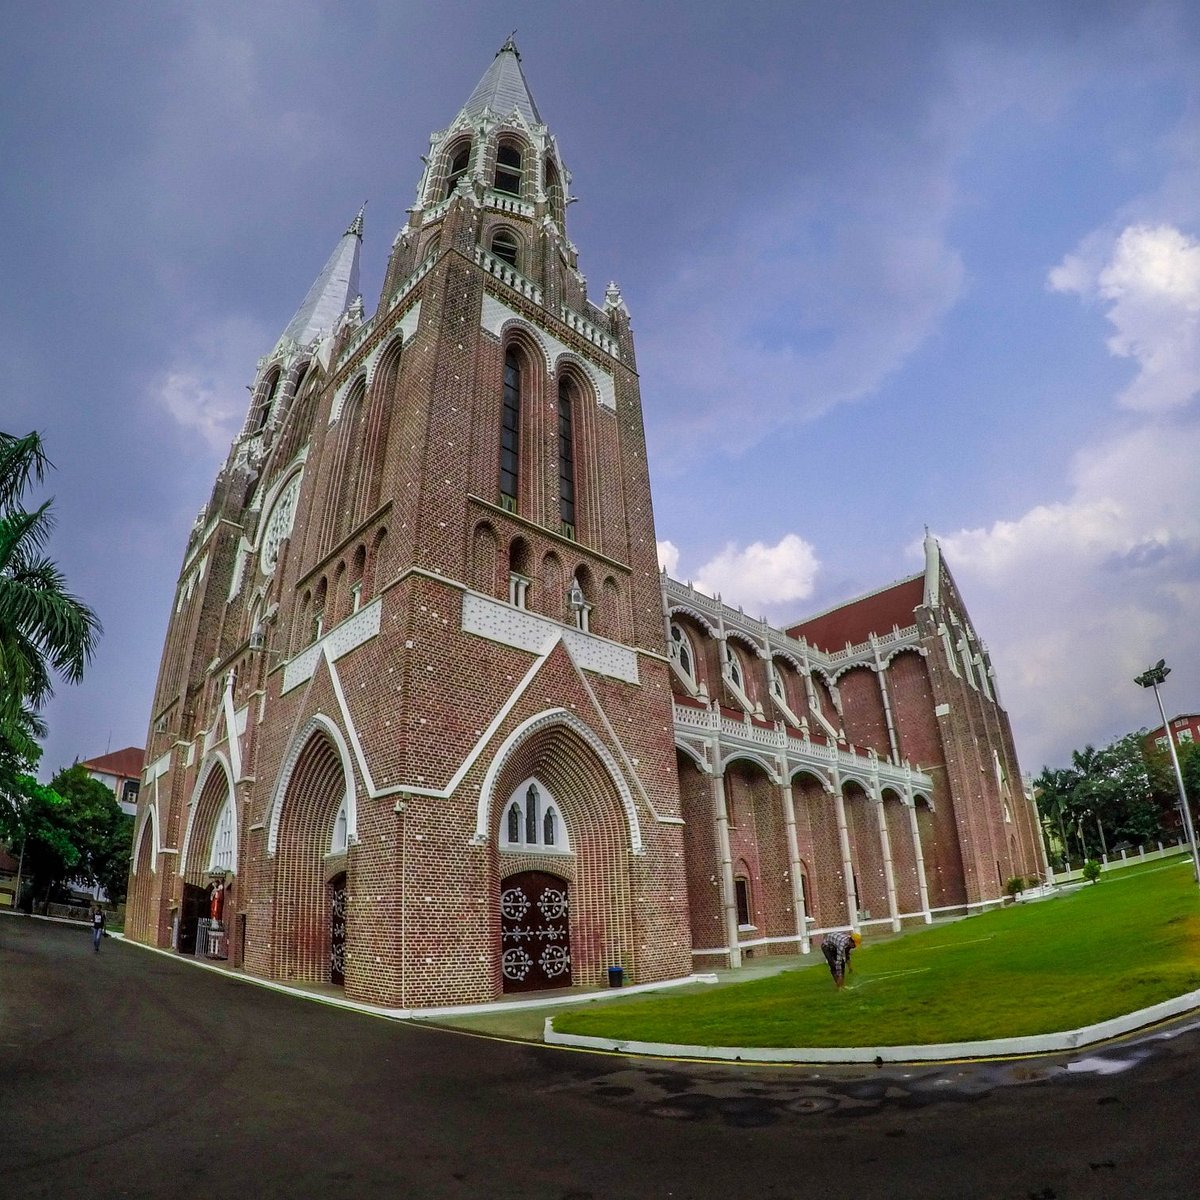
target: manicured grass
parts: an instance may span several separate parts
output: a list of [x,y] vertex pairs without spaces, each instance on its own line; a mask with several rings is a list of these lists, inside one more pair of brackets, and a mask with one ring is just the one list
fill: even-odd
[[1043,901],[1019,904],[873,945],[869,938],[853,957],[853,971],[843,992],[836,991],[816,947],[813,968],[682,994],[657,994],[565,1013],[554,1018],[557,1031],[619,1039],[702,1045],[789,1047],[900,1045],[998,1038],[1074,1029],[1200,988],[1200,895],[1186,859],[1105,874],[1099,883]]

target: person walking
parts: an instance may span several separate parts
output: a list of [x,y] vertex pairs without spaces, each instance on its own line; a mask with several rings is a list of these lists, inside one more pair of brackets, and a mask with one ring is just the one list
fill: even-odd
[[821,948],[827,962],[836,987],[840,989],[844,987],[846,971],[849,967],[851,952],[862,944],[861,934],[856,931],[840,931],[823,936]]
[[104,913],[98,905],[94,905],[92,915],[92,934],[94,951],[99,954],[100,948],[101,940],[104,935],[106,922]]

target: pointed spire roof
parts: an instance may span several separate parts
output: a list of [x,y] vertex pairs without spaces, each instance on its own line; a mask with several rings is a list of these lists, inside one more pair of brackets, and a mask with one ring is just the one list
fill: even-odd
[[543,123],[520,66],[520,55],[511,34],[495,56],[491,64],[469,98],[463,110],[468,116],[478,118],[487,109],[497,116],[507,116],[515,109],[529,126],[535,126]]
[[302,303],[284,331],[280,341],[292,340],[301,345],[309,345],[319,334],[328,333],[360,292],[359,275],[359,261],[363,227],[363,208],[340,239],[321,272],[310,288]]

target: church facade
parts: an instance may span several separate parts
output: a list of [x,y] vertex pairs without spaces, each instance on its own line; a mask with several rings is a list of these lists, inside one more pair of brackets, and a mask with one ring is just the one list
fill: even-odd
[[933,540],[924,573],[786,630],[771,628],[659,573],[639,387],[628,311],[615,285],[593,303],[565,227],[571,177],[529,91],[512,41],[502,47],[454,122],[434,135],[410,219],[394,240],[378,307],[368,319],[357,291],[363,214],[351,224],[276,346],[259,362],[249,412],[187,543],[156,687],[134,841],[126,932],[135,940],[228,961],[264,978],[339,984],[354,998],[401,1008],[479,1002],[510,992],[602,983],[610,966],[643,983],[762,952],[806,952],[821,929],[918,921],[996,900],[1009,876],[1043,874],[1040,843],[987,657]]

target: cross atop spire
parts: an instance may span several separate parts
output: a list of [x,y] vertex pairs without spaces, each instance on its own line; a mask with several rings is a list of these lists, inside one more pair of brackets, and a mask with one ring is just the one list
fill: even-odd
[[506,116],[516,110],[529,127],[543,123],[520,66],[520,55],[511,33],[496,54],[491,64],[469,98],[463,110],[469,117],[480,117],[486,108],[497,116]]

